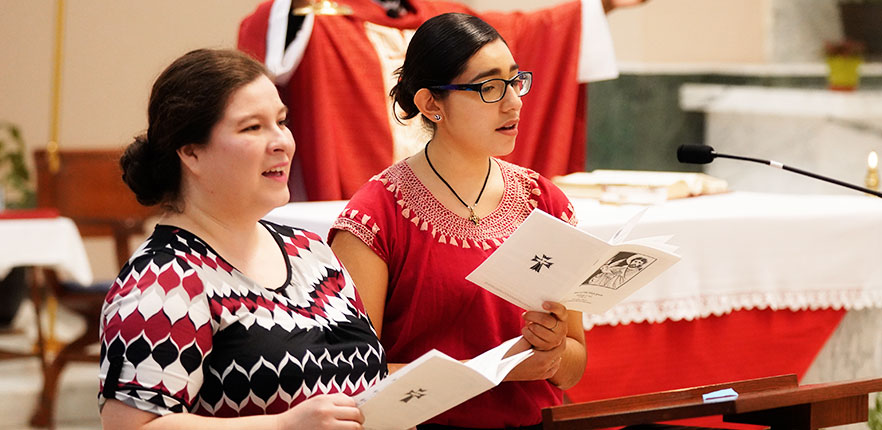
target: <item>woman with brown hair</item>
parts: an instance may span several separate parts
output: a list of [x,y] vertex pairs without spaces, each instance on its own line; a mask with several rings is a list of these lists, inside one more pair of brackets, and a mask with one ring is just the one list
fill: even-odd
[[227,50],[195,50],[174,61],[155,81],[149,103],[147,132],[130,144],[121,160],[123,178],[143,205],[162,205],[164,212],[155,230],[124,267],[107,296],[101,322],[100,402],[103,427],[117,429],[234,428],[269,429],[298,428],[359,429],[364,418],[350,397],[372,385],[386,374],[385,356],[348,274],[317,234],[261,220],[270,210],[288,202],[287,180],[295,143],[286,125],[287,110],[263,66],[239,52]]

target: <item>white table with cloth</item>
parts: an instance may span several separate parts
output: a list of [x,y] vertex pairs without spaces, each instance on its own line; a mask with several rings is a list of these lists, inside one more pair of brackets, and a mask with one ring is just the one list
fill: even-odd
[[[794,372],[802,378],[847,313],[882,308],[882,200],[868,196],[772,194],[733,192],[723,194],[675,200],[650,207],[628,237],[674,235],[670,242],[678,246],[682,260],[662,275],[603,315],[585,315],[588,364],[581,382],[567,393],[576,402]],[[292,203],[270,212],[269,220],[312,230],[325,237],[333,221],[345,206],[345,201]],[[613,206],[586,199],[573,199],[580,228],[606,240],[643,206]]]
[[[0,211],[0,279],[4,279],[13,268],[23,266],[41,267],[55,270],[61,277],[71,279],[83,285],[90,285],[94,279],[83,242],[76,225],[69,218],[59,217],[53,209],[35,209],[33,210],[12,210]],[[0,356],[11,358],[32,355],[33,352],[21,351],[17,348],[8,349],[4,348],[0,351]],[[51,325],[45,343],[55,344],[55,327]],[[50,324],[54,323],[54,304],[50,311]]]
[[53,268],[83,285],[92,284],[92,272],[82,239],[73,221],[63,217],[49,217],[27,218],[25,213],[11,219],[0,216],[0,279],[16,266],[37,266]]

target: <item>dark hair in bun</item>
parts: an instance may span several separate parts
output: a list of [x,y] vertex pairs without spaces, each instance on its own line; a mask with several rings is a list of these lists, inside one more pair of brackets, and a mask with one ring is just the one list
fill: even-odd
[[235,50],[215,49],[200,49],[189,52],[177,59],[162,72],[153,85],[148,107],[148,129],[128,146],[120,161],[124,181],[135,194],[138,201],[147,206],[162,204],[168,208],[176,208],[181,186],[181,163],[176,150],[188,144],[206,144],[212,129],[222,117],[230,97],[234,92],[263,75],[270,76],[264,66],[245,54]]
[[[420,89],[430,87],[450,84],[454,78],[465,70],[469,59],[485,45],[498,39],[505,41],[494,28],[479,18],[464,13],[446,13],[429,19],[418,28],[408,46],[403,65],[395,72],[399,82],[390,90],[390,95],[393,99],[393,110],[396,103],[403,112],[398,119],[409,119],[415,117],[421,113],[414,103],[414,96]],[[442,90],[431,90],[435,98],[442,98],[447,93]],[[426,124],[434,129],[434,123],[423,117]]]

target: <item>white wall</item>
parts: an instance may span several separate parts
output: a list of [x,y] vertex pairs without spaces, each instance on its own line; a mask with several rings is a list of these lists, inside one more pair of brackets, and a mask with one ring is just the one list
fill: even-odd
[[[655,63],[753,63],[766,61],[769,9],[771,0],[650,0],[641,5],[612,11],[608,16],[618,59],[624,62]],[[554,5],[563,1],[497,0],[468,0],[467,3],[477,10],[497,10],[508,6],[528,10]]]
[[[64,148],[121,146],[146,125],[146,103],[151,82],[171,60],[188,50],[199,47],[233,47],[235,43],[239,20],[254,8],[259,0],[166,0],[132,1],[66,0],[59,142]],[[54,44],[55,1],[0,0],[0,57],[5,60],[0,68],[0,120],[12,121],[22,126],[25,142],[32,147],[44,147],[49,138],[50,87]]]

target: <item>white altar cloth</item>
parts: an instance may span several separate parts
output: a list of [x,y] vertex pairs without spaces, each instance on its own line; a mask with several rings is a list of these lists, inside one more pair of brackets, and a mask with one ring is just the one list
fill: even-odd
[[[868,196],[775,194],[735,192],[725,194],[676,200],[650,207],[628,237],[635,238],[673,234],[672,243],[678,246],[682,260],[658,278],[603,315],[585,315],[586,328],[596,324],[618,324],[702,318],[743,309],[859,309],[882,306],[882,200]],[[332,222],[345,206],[345,201],[292,203],[274,210],[266,219],[311,230],[325,237]],[[573,199],[580,228],[606,240],[643,205],[612,206],[585,199]]]
[[60,271],[63,276],[68,276],[79,283],[85,285],[91,284],[93,279],[91,268],[82,240],[74,223],[69,218],[58,217],[54,218],[10,219],[0,219],[0,280],[15,266],[37,266],[50,267]]

